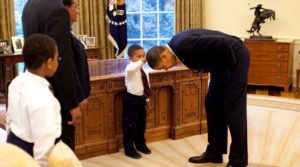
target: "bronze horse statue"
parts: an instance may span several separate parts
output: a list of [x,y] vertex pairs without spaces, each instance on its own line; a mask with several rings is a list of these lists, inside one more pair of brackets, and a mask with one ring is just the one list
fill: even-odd
[[251,33],[252,33],[254,37],[256,35],[253,33],[258,32],[256,33],[260,36],[262,36],[259,32],[261,28],[260,24],[265,22],[264,20],[266,19],[275,20],[275,11],[274,11],[270,9],[264,9],[260,14],[259,16],[256,16],[254,20],[250,29],[246,32]]

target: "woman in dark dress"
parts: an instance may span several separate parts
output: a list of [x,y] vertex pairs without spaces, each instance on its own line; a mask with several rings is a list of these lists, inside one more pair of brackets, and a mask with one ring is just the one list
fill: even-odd
[[[73,34],[71,30],[70,31],[72,38],[72,47],[74,54],[74,59],[77,71],[79,77],[80,83],[81,84],[77,85],[79,89],[77,90],[83,90],[77,94],[80,96],[78,97],[80,101],[84,101],[90,94],[90,78],[88,68],[87,58],[84,44]],[[80,12],[79,7],[78,0],[63,0],[63,2],[68,11],[70,18],[71,24],[75,23],[77,21],[79,13]]]

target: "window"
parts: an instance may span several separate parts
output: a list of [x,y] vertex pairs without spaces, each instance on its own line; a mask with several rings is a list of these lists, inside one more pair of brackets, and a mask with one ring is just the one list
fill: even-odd
[[[15,8],[14,12],[15,16],[16,32],[16,35],[19,36],[23,36],[22,19],[21,20],[22,14],[22,12],[25,4],[27,0],[14,0],[14,10]],[[22,70],[23,72],[25,67],[24,63],[17,63],[17,68],[18,74],[22,72]]]
[[21,17],[22,17],[22,13],[25,3],[28,0],[14,0],[15,21],[16,25],[16,35],[19,36],[23,36],[22,22]]
[[175,16],[174,12],[175,8],[174,3],[175,0],[126,0],[127,23],[128,45],[137,44],[142,45],[146,51],[153,46],[162,45],[166,44],[169,40],[175,33]]
[[[175,33],[175,5],[174,0],[126,0],[127,24],[128,41],[128,45],[134,44],[138,44],[142,46],[147,50],[153,46],[162,45],[166,44],[169,40]],[[23,35],[22,24],[21,19],[22,13],[26,0],[14,0],[15,8],[16,34],[19,35]]]

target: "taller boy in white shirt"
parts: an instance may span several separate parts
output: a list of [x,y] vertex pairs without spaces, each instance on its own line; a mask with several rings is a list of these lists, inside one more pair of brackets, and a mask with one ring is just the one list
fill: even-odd
[[11,83],[9,87],[8,98],[7,125],[7,131],[8,133],[7,142],[18,146],[28,153],[43,167],[47,167],[47,160],[50,153],[61,133],[61,124],[60,105],[58,101],[54,96],[51,89],[51,86],[45,77],[53,76],[58,66],[58,52],[56,42],[49,36],[41,34],[34,34],[26,38],[22,54],[24,59],[26,71],[15,78]]

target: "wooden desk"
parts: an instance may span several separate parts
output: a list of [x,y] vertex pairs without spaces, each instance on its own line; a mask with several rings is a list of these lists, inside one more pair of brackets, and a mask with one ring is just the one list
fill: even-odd
[[[184,137],[207,132],[205,108],[204,107],[204,101],[208,85],[208,74],[194,73],[181,64],[167,71],[154,71],[148,68],[150,75],[151,96],[149,106],[149,111],[147,114],[147,119],[146,140],[150,142],[167,139],[179,139]],[[116,152],[122,147],[122,97],[126,90],[124,80],[124,69],[128,62],[126,59],[115,59],[111,60],[97,60],[89,61],[89,68],[91,76],[91,93],[86,106],[80,106],[83,114],[80,122],[76,129],[76,154],[82,159],[105,154]],[[0,59],[2,64],[15,63],[23,60],[17,55]]]
[[[0,101],[4,102],[5,104],[6,100],[7,88],[7,84],[15,77],[17,73],[17,69],[15,69],[15,64],[22,62],[23,62],[23,58],[21,54],[22,53],[14,53],[10,54],[0,54],[0,68],[1,66],[0,73],[1,73],[0,78],[0,92],[5,95],[0,97]],[[87,48],[86,51],[87,57],[90,58],[99,58],[99,48]]]
[[[150,110],[147,114],[147,123],[146,136],[147,142],[151,142],[170,138],[173,139],[179,139],[184,137],[206,132],[207,128],[206,123],[206,118],[204,104],[204,100],[207,90],[208,82],[208,78],[207,74],[194,73],[181,64],[168,71],[154,71],[148,68],[150,79],[150,85],[152,94],[150,100],[149,106]],[[89,62],[91,78],[91,95],[88,99],[87,106],[80,107],[83,115],[80,123],[76,129],[76,154],[82,159],[105,154],[116,152],[122,147],[122,97],[126,90],[124,79],[124,71],[125,67],[128,62],[126,59],[115,59],[113,60],[98,60]]]
[[0,64],[1,68],[0,83],[0,91],[3,92],[4,96],[1,97],[1,101],[6,102],[7,88],[7,84],[15,77],[16,73],[15,64],[18,63],[23,62],[23,58],[21,54],[19,53],[13,53],[11,54],[0,54]]
[[86,49],[86,53],[88,58],[99,59],[100,59],[100,55],[99,48],[97,47],[89,47],[87,48]]

